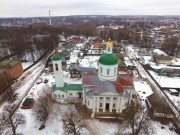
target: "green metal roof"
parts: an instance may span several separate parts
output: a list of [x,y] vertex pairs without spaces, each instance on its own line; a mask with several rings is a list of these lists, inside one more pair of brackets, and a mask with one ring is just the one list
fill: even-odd
[[114,54],[109,54],[105,53],[99,58],[98,62],[101,64],[106,65],[114,65],[118,63],[118,59],[117,58]]
[[59,54],[55,54],[52,56],[52,60],[56,61],[61,60],[61,56]]
[[65,92],[66,91],[71,90],[78,91],[82,90],[81,84],[70,84],[64,83],[64,87],[60,88],[62,87],[56,87],[55,83],[52,87],[52,91],[60,90]]
[[1,74],[7,71],[7,69],[0,69],[0,74]]

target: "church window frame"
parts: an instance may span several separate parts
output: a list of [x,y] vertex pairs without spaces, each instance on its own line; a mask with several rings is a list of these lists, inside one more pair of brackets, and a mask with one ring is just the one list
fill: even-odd
[[102,107],[103,106],[102,103],[99,103],[99,107]]
[[56,62],[55,66],[55,70],[58,71],[59,70],[58,65]]
[[100,73],[104,72],[103,71],[103,68],[101,66],[100,68]]
[[118,73],[117,72],[117,68],[114,68],[114,74]]
[[108,47],[108,51],[110,52],[110,47]]
[[111,74],[110,73],[110,69],[107,69],[107,75]]

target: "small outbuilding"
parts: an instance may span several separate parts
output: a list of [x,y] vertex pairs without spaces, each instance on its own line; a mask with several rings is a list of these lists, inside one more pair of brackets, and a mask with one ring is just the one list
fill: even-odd
[[32,98],[26,98],[22,104],[21,109],[31,109],[33,107],[34,103],[34,99]]

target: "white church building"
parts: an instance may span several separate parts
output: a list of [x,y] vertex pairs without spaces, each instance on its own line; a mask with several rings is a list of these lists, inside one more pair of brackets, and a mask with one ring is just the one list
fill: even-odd
[[122,75],[118,74],[118,63],[121,61],[118,61],[117,57],[113,54],[112,49],[113,45],[111,41],[109,40],[106,45],[106,50],[104,54],[102,54],[98,61],[98,67],[99,65],[98,73],[92,74],[84,74],[82,78],[82,84],[67,84],[67,83],[63,81],[63,74],[61,62],[61,58],[58,54],[54,54],[52,58],[56,84],[54,84],[52,88],[53,98],[59,101],[65,101],[69,98],[83,98],[82,103],[88,107],[90,109],[92,109],[93,114],[98,113],[110,113],[112,112],[121,113],[131,101],[132,99],[132,94],[135,93],[134,88],[133,81],[132,77],[126,74]]

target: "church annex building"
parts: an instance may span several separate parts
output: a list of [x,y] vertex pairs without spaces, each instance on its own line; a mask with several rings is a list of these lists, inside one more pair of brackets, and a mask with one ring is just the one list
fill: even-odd
[[67,100],[69,98],[77,98],[82,99],[82,104],[84,104],[90,109],[92,109],[93,114],[98,113],[112,112],[121,113],[131,101],[132,100],[132,96],[135,92],[133,82],[133,78],[127,74],[118,74],[118,64],[122,61],[119,61],[117,57],[113,54],[112,49],[113,45],[111,41],[109,40],[106,45],[106,50],[104,54],[102,54],[98,61],[98,73],[90,74],[83,74],[82,79],[82,84],[69,84],[65,82],[64,81],[63,77],[63,73],[61,61],[61,57],[56,53],[54,54],[52,58],[55,77],[55,83],[52,87],[52,95],[54,99],[63,102]]

